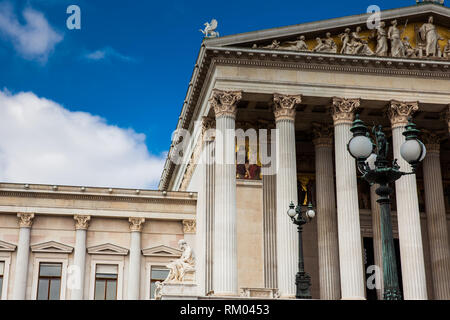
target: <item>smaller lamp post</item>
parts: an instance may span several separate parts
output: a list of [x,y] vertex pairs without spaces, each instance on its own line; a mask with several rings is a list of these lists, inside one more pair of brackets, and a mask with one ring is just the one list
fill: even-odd
[[310,287],[311,285],[311,278],[309,274],[305,272],[304,267],[303,247],[302,240],[302,226],[311,220],[315,217],[315,210],[314,212],[311,202],[307,207],[299,205],[295,206],[292,201],[289,206],[289,210],[287,212],[293,223],[297,225],[298,230],[299,244],[299,258],[298,267],[299,269],[296,275],[296,299],[311,299]]
[[376,200],[380,204],[381,218],[384,293],[383,294],[385,300],[401,300],[401,293],[399,287],[396,261],[392,230],[392,225],[390,213],[390,194],[394,191],[388,186],[404,175],[415,174],[417,166],[425,157],[426,153],[426,149],[424,145],[418,138],[420,131],[416,129],[416,126],[410,118],[403,134],[406,139],[400,149],[400,153],[403,159],[411,165],[412,172],[401,172],[396,158],[390,166],[387,156],[389,145],[382,130],[382,126],[374,127],[372,131],[376,139],[376,144],[373,143],[369,136],[368,130],[364,123],[359,119],[359,115],[356,115],[351,131],[353,135],[347,146],[349,152],[357,161],[358,170],[362,173],[362,177],[371,185],[376,184],[380,186],[376,189],[376,193],[380,198]]

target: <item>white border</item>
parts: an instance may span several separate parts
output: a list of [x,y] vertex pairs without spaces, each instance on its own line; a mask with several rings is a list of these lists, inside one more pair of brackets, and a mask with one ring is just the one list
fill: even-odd
[[118,267],[117,293],[117,300],[122,300],[123,294],[123,284],[124,262],[123,258],[115,260],[102,260],[92,257],[91,261],[90,280],[89,296],[89,300],[94,300],[95,288],[96,265],[99,264],[113,265],[117,265]]
[[60,300],[66,300],[66,292],[67,288],[66,283],[67,278],[68,256],[66,253],[64,258],[61,254],[55,254],[50,257],[40,256],[39,253],[35,253],[35,257],[33,261],[33,276],[32,285],[31,300],[37,300],[37,294],[39,274],[39,267],[40,263],[61,263],[62,265],[61,275],[60,294]]

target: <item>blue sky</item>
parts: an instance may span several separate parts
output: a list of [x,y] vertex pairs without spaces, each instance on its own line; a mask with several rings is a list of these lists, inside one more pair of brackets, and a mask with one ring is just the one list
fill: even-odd
[[[3,104],[11,103],[10,108],[16,108],[17,98],[12,104],[11,99],[23,91],[35,95],[27,98],[38,101],[44,98],[56,103],[55,110],[67,110],[71,112],[83,112],[103,118],[98,122],[104,125],[117,127],[131,134],[130,141],[138,146],[139,152],[146,152],[154,160],[164,158],[163,153],[168,150],[172,132],[175,128],[203,35],[199,31],[205,21],[215,18],[219,21],[218,29],[221,35],[226,35],[356,14],[365,13],[368,6],[375,4],[384,9],[414,5],[415,0],[387,1],[343,0],[339,1],[182,1],[167,0],[159,2],[142,0],[123,1],[101,0],[0,0],[0,89],[6,97]],[[81,9],[81,30],[67,30],[66,25],[66,7],[76,3]],[[30,10],[38,26],[47,33],[42,39],[48,42],[48,47],[41,48],[38,34],[27,35],[26,14]],[[5,175],[0,174],[0,179],[7,180],[17,179],[48,183],[44,169],[40,177]],[[146,187],[156,187],[159,174],[154,173],[151,181],[139,181],[135,185]],[[92,184],[111,184],[111,180],[99,178],[87,181]],[[68,177],[60,181],[67,184],[83,182]],[[9,164],[1,164],[2,152],[8,147],[0,145],[0,170]],[[118,185],[128,186],[135,183],[131,180]],[[48,22],[48,27],[39,19],[40,15]],[[38,48],[28,48],[28,40],[33,45]],[[48,143],[52,139],[50,134],[46,139]],[[125,165],[132,165],[131,159]],[[52,178],[58,181],[58,174]],[[142,150],[143,144],[148,150]]]

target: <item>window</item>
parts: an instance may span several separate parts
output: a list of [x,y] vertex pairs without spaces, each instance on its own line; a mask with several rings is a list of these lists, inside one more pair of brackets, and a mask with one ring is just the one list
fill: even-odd
[[2,296],[2,292],[4,276],[5,263],[4,261],[0,261],[0,300]]
[[150,297],[151,299],[155,299],[155,294],[156,282],[158,281],[162,282],[166,279],[169,273],[169,270],[165,268],[159,267],[153,267],[151,268],[150,285]]
[[39,265],[39,273],[37,295],[37,300],[59,300],[60,298],[61,281],[62,265],[61,263],[42,263],[42,261]]
[[102,265],[98,264],[96,267],[94,299],[97,300],[117,300],[117,291],[118,269],[118,265]]

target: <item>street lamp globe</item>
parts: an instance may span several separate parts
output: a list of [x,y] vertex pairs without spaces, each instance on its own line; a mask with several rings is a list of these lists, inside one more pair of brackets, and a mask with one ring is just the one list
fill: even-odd
[[361,135],[358,135],[353,137],[348,144],[348,148],[350,153],[354,158],[359,159],[366,159],[372,154],[373,146],[372,142],[369,137]]
[[313,219],[315,216],[315,211],[311,208],[309,208],[306,213],[307,216],[311,219]]
[[403,143],[400,149],[400,153],[403,159],[409,163],[412,164],[412,163],[416,163],[422,161],[425,157],[426,153],[426,149],[423,143],[420,141],[416,139],[411,139],[413,140],[408,140]]
[[289,208],[287,212],[287,213],[289,217],[294,218],[296,214],[295,206],[293,202],[291,200],[290,206],[289,204]]

